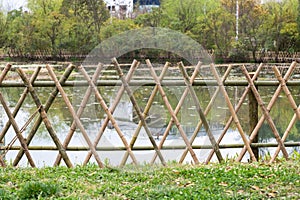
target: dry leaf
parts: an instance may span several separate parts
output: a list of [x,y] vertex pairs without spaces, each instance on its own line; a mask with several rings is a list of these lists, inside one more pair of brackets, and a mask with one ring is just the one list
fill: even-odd
[[252,189],[256,190],[260,190],[260,188],[259,187],[254,185],[255,186],[251,186]]
[[276,193],[271,192],[267,194],[268,197],[275,198],[276,197]]
[[228,184],[224,182],[219,183],[220,186],[224,186],[224,187],[228,186]]

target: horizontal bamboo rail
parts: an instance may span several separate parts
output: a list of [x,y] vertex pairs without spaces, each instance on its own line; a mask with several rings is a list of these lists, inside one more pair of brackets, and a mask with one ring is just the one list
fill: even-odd
[[[139,162],[135,155],[136,151],[155,151],[151,164],[158,160],[165,166],[167,157],[163,154],[162,150],[184,150],[178,163],[184,162],[189,152],[194,164],[200,163],[196,150],[207,149],[212,150],[204,163],[209,163],[215,153],[219,162],[223,162],[224,156],[219,149],[237,148],[242,149],[236,161],[241,161],[247,152],[253,162],[259,158],[252,153],[253,148],[276,148],[276,152],[272,157],[271,161],[275,160],[281,150],[287,160],[289,156],[286,147],[300,147],[300,142],[285,142],[292,129],[300,118],[300,99],[298,94],[292,94],[291,89],[300,88],[300,69],[296,61],[290,65],[281,67],[274,64],[261,64],[257,66],[238,64],[215,66],[202,66],[200,61],[197,66],[184,66],[182,62],[170,67],[170,63],[154,68],[150,60],[146,61],[146,68],[139,69],[140,62],[135,61],[131,64],[119,64],[117,60],[113,58],[113,65],[105,66],[101,64],[97,67],[89,66],[76,66],[70,65],[66,68],[47,65],[43,67],[34,68],[34,74],[25,67],[18,67],[8,64],[4,68],[0,67],[0,107],[4,108],[7,121],[0,121],[0,125],[5,124],[0,133],[0,165],[6,167],[5,155],[11,151],[19,151],[12,163],[16,167],[22,158],[26,158],[32,167],[37,166],[31,151],[56,151],[58,155],[53,165],[60,165],[62,159],[68,167],[73,167],[73,162],[68,152],[81,151],[89,152],[83,163],[88,164],[92,156],[100,167],[104,167],[102,158],[98,152],[118,151],[126,152],[120,164],[124,165],[130,161],[135,164]],[[127,96],[135,109],[137,125],[130,139],[126,138],[121,126],[115,117],[114,112],[119,104],[122,96]],[[168,126],[163,130],[162,139],[157,141],[148,123],[151,107],[156,103],[155,98],[161,99],[161,103],[167,113],[166,118]],[[64,104],[65,112],[72,117],[68,133],[61,133],[55,129],[48,112],[54,109],[54,102],[59,93],[62,98],[60,104]],[[91,99],[98,109],[103,109],[105,115],[102,122],[97,124],[98,132],[94,139],[90,136],[83,123],[84,118],[83,114],[87,105]],[[247,102],[247,95],[251,91],[253,95],[252,101],[259,104],[261,116],[260,120],[246,136],[248,122],[242,120],[238,110]],[[212,130],[212,125],[207,122],[213,105],[217,106],[216,99],[220,93],[223,97],[222,101],[227,102],[224,108],[229,115],[227,121],[217,122],[226,125],[221,131],[221,135],[216,135]],[[281,93],[285,95],[286,101],[294,115],[289,119],[285,119],[288,125],[279,130],[270,111]],[[179,116],[187,96],[192,97],[191,104],[196,113],[194,118],[198,120],[195,126],[192,135],[188,135]],[[35,110],[27,120],[23,128],[18,120],[18,114],[27,98],[31,99],[36,106]],[[35,138],[42,122],[46,127],[46,132],[53,141],[55,146],[46,145],[42,146],[31,145],[31,141]],[[107,129],[114,129],[123,145],[101,146],[100,141],[105,135]],[[253,142],[259,131],[264,123],[271,126],[270,136],[276,143],[270,143]],[[66,89],[73,88],[88,88],[84,96],[80,97],[81,101],[78,111],[70,100],[72,95]],[[147,102],[146,107],[139,106],[139,99],[132,93],[135,87],[152,87],[151,96],[142,96]],[[243,144],[225,144],[221,143],[224,136],[228,135],[229,127],[236,129]],[[104,96],[99,89],[106,86],[119,88],[113,103],[105,101]],[[185,90],[179,94],[176,109],[173,105],[165,88],[171,88],[178,85]],[[198,88],[215,87],[210,99],[206,99],[209,103],[206,108],[197,93]],[[11,88],[22,88],[17,104],[10,106],[9,95],[3,95],[5,90]],[[184,144],[166,144],[167,138],[171,132],[171,127],[178,132],[178,139]],[[76,131],[83,137],[88,146],[69,145]],[[265,102],[260,93],[267,87],[273,87],[276,91],[269,102]],[[239,101],[236,105],[231,98],[229,90],[236,86],[244,90],[243,95],[235,94]],[[38,92],[39,88],[53,88],[46,102],[42,102]],[[149,144],[145,145],[136,144],[143,127]],[[207,138],[207,144],[198,144],[196,139],[201,129]],[[15,135],[11,141],[5,141],[11,125]],[[244,72],[237,77],[236,75],[229,77],[234,70]],[[148,72],[148,75],[136,75],[138,71]],[[177,71],[176,77],[172,77],[168,72]],[[201,67],[205,68],[205,73],[201,75]],[[249,74],[256,70],[252,79]],[[60,140],[58,133],[64,137]],[[17,140],[19,144],[14,144]]]
[[[57,147],[53,146],[30,146],[29,145],[28,150],[32,150],[37,151],[41,150],[58,151]],[[96,147],[97,152],[98,151],[126,151],[126,147],[120,147]],[[279,145],[276,143],[253,143],[249,145],[252,147],[258,147],[262,148],[271,147],[276,147]],[[219,147],[221,149],[236,148],[240,148],[244,147],[244,144],[220,144]],[[187,147],[184,145],[177,145],[175,146],[164,146],[160,148],[163,150],[183,150]],[[155,150],[153,146],[134,146],[131,150],[138,151],[142,151]],[[85,151],[90,150],[86,147],[80,146],[70,146],[65,149],[68,151]],[[194,149],[211,149],[214,147],[211,145],[192,145],[193,150]],[[287,147],[295,147],[300,146],[300,142],[286,142],[283,144]],[[9,148],[11,149],[9,150],[19,150],[23,148],[20,146],[14,146]],[[7,146],[1,146],[0,150],[4,150],[8,148]]]
[[[134,80],[130,81],[129,86],[141,86],[139,85],[148,86],[154,86],[157,84],[152,80]],[[85,81],[67,81],[61,85],[64,87],[87,87],[88,85],[89,84]],[[268,80],[261,80],[257,81],[254,81],[254,85],[257,86],[276,86],[280,85],[280,81]],[[103,80],[101,81],[97,81],[96,86],[118,86],[122,85],[121,81],[115,80]],[[216,81],[214,80],[196,80],[193,82],[193,86],[216,86],[218,85]],[[224,81],[224,86],[247,86],[248,84],[249,83],[245,80],[226,80],[228,81]],[[162,80],[162,85],[167,86],[186,86],[184,81],[182,80],[164,80],[163,82]],[[51,81],[34,81],[36,82],[32,85],[35,87],[55,87],[55,83]],[[1,84],[0,83],[0,87],[25,87],[25,84],[20,82],[14,82],[8,81]],[[287,82],[286,83],[287,86],[298,86],[300,85],[300,81],[298,80],[291,80]]]

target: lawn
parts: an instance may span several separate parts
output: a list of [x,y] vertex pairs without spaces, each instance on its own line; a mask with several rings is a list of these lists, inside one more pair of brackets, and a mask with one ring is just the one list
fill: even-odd
[[296,152],[289,161],[280,160],[272,164],[266,162],[248,163],[237,163],[232,161],[228,161],[220,164],[215,163],[207,165],[181,165],[174,163],[169,163],[166,167],[154,165],[146,165],[138,166],[128,165],[121,168],[108,166],[102,169],[92,163],[86,166],[77,166],[73,168],[60,167],[30,168],[16,168],[10,167],[4,168],[0,168],[0,199],[267,199],[271,198],[278,199],[300,199],[300,155]]

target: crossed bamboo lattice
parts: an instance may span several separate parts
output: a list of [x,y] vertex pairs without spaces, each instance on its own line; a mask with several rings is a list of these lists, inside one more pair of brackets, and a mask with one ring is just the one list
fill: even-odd
[[[84,66],[77,66],[69,65],[62,76],[59,79],[50,65],[46,65],[47,71],[55,86],[44,105],[42,103],[34,86],[36,80],[42,68],[38,66],[29,80],[28,77],[22,68],[15,69],[24,84],[25,88],[13,111],[11,111],[5,98],[0,91],[0,101],[9,120],[7,121],[0,134],[0,141],[4,138],[11,125],[16,135],[3,151],[8,152],[17,139],[20,143],[21,147],[12,164],[16,167],[24,155],[24,153],[31,167],[35,167],[36,165],[30,153],[29,146],[37,131],[43,122],[58,151],[57,159],[54,162],[54,166],[59,165],[62,159],[68,167],[74,167],[70,159],[67,152],[68,147],[76,129],[79,129],[88,146],[88,152],[83,164],[87,164],[93,155],[99,167],[105,167],[98,153],[97,148],[102,137],[105,133],[105,130],[110,122],[124,145],[125,153],[120,163],[121,166],[125,165],[130,157],[133,164],[138,164],[133,149],[142,127],[145,130],[149,140],[155,152],[151,162],[154,163],[158,157],[162,164],[166,166],[166,159],[161,152],[173,125],[178,129],[181,138],[184,142],[185,148],[178,162],[182,164],[189,152],[194,163],[198,164],[199,160],[193,148],[194,142],[202,126],[203,126],[211,144],[212,149],[205,162],[209,163],[215,153],[219,163],[224,160],[220,150],[220,144],[233,122],[236,127],[243,141],[244,145],[236,160],[241,161],[247,151],[252,161],[257,160],[252,150],[251,145],[263,123],[266,121],[270,127],[278,145],[275,153],[270,161],[273,162],[281,151],[286,160],[289,156],[284,143],[291,129],[300,118],[300,105],[296,102],[287,85],[288,80],[292,75],[297,65],[296,61],[292,63],[283,77],[277,66],[272,67],[279,84],[269,103],[266,106],[254,84],[265,64],[260,64],[252,78],[244,65],[240,67],[248,83],[235,108],[231,102],[228,93],[224,84],[233,68],[230,64],[221,78],[215,65],[211,64],[209,68],[217,84],[216,88],[205,110],[200,102],[193,86],[194,82],[199,76],[199,71],[202,66],[200,61],[193,69],[194,70],[191,76],[187,73],[186,68],[182,62],[177,63],[185,85],[185,89],[180,98],[175,109],[173,109],[165,92],[163,82],[169,67],[171,63],[166,63],[163,67],[159,76],[157,74],[150,60],[145,61],[155,84],[146,104],[145,108],[141,108],[136,99],[130,86],[130,82],[140,63],[134,59],[126,75],[115,57],[112,63],[121,81],[121,86],[112,105],[108,106],[99,90],[97,86],[97,81],[102,78],[100,75],[104,68],[103,64],[98,65],[92,77],[89,76]],[[138,125],[129,142],[127,141],[113,114],[121,99],[124,94],[127,94],[137,114],[139,121]],[[52,125],[47,114],[58,94],[61,95],[72,117],[73,121],[63,142],[58,138],[57,134]],[[171,117],[159,143],[156,142],[147,124],[146,118],[157,94],[162,100],[164,105]],[[81,117],[91,96],[93,92],[97,101],[106,114],[106,117],[100,126],[96,137],[93,142],[84,127],[81,121]],[[262,115],[248,139],[243,129],[237,114],[243,103],[245,103],[247,95],[251,90],[257,102],[260,107]],[[207,117],[219,93],[222,94],[229,110],[230,116],[220,136],[216,139],[212,132]],[[270,112],[277,99],[282,90],[285,94],[294,112],[294,114],[281,138]],[[74,69],[78,70],[84,78],[88,85],[86,92],[83,97],[78,110],[76,111],[63,87],[72,73]],[[185,132],[180,121],[177,116],[187,96],[190,94],[199,117],[198,122],[190,139]],[[32,114],[22,128],[19,127],[16,117],[25,99],[30,95],[36,106],[36,110]],[[4,81],[6,76],[11,70],[12,66],[8,63],[2,71],[0,75],[0,85]],[[32,121],[36,115],[38,115],[28,133],[26,139],[22,134]],[[0,158],[0,163],[2,167],[6,166],[4,159],[5,153]]]

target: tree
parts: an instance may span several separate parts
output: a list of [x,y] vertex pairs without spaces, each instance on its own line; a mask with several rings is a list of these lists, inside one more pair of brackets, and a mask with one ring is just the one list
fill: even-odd
[[90,51],[97,45],[101,42],[100,34],[102,26],[106,22],[109,17],[109,13],[107,9],[103,0],[87,0],[89,1],[81,0],[63,0],[61,11],[68,19],[68,29],[66,30],[68,37],[64,41],[64,46],[70,51],[82,54],[86,54]]
[[269,2],[265,4],[265,6],[268,12],[268,17],[264,25],[266,41],[265,47],[269,49],[274,50],[276,54],[276,61],[278,61],[279,51],[290,51],[294,49],[298,49],[297,45],[296,45],[299,39],[299,34],[297,26],[297,0],[285,0],[281,2]]

